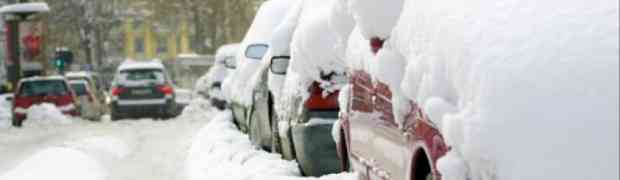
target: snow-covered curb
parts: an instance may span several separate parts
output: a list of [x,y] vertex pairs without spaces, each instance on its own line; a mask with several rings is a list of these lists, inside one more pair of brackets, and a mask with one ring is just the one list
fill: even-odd
[[187,180],[217,179],[238,180],[286,179],[310,179],[333,180],[349,180],[357,179],[357,175],[345,173],[330,175],[318,178],[307,178],[299,177],[300,173],[296,162],[282,160],[280,155],[266,152],[255,148],[250,142],[247,135],[243,134],[237,130],[232,122],[232,115],[230,111],[219,112],[204,128],[202,128],[194,138],[194,143],[190,148],[186,163]]

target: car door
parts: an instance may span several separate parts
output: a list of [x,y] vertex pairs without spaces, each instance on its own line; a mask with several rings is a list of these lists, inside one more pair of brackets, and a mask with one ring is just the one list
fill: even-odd
[[369,146],[374,139],[372,134],[373,122],[373,115],[372,98],[374,93],[374,89],[372,85],[372,80],[370,76],[367,72],[360,70],[352,72],[350,84],[352,85],[351,94],[351,110],[349,119],[350,143],[351,167],[358,172],[367,172],[368,164],[372,159],[371,152]]
[[374,94],[372,98],[373,111],[377,116],[371,120],[374,127],[370,128],[375,138],[368,147],[372,157],[377,161],[372,164],[372,170],[370,171],[371,177],[377,177],[380,179],[388,179],[388,177],[395,179],[405,179],[406,173],[402,167],[406,167],[409,159],[405,153],[407,152],[407,142],[403,132],[395,120],[395,116],[393,112],[392,91],[389,86],[384,83],[378,81],[374,83]]

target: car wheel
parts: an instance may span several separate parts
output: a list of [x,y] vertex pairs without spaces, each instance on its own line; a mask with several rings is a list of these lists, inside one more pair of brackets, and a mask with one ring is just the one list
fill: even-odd
[[274,108],[273,105],[270,105],[270,123],[272,131],[271,134],[272,138],[270,139],[272,140],[271,147],[271,152],[276,153],[280,153],[282,152],[280,142],[280,140],[278,128],[278,124],[279,120],[276,113]]
[[112,121],[117,121],[123,118],[121,118],[121,117],[116,114],[117,113],[112,112],[110,116]]
[[12,118],[12,125],[15,127],[22,127],[22,125],[23,121],[17,120],[16,118]]

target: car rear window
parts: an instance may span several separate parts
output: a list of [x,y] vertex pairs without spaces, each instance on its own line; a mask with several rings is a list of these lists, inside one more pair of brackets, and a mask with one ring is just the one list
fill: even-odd
[[120,84],[127,85],[133,85],[154,84],[164,84],[165,82],[165,78],[164,73],[162,70],[158,69],[134,69],[130,70],[125,70],[121,71],[118,80]]
[[20,91],[20,96],[41,96],[60,95],[64,95],[68,93],[68,89],[66,85],[64,80],[47,80],[43,81],[30,81],[22,83]]
[[71,87],[78,97],[79,96],[87,95],[87,89],[86,84],[82,83],[71,83]]

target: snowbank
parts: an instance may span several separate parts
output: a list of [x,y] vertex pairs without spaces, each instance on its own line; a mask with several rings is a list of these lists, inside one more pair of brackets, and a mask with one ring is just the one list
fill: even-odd
[[401,88],[407,97],[418,102],[438,125],[452,150],[438,162],[438,168],[443,174],[445,179],[456,180],[472,179],[489,180],[550,179],[618,179],[619,130],[618,113],[619,86],[618,10],[618,1],[606,0],[584,1],[536,1],[532,0],[518,1],[511,0],[471,2],[453,2],[417,0],[407,2],[402,15],[390,38],[387,49],[396,52],[407,59],[407,67]]
[[11,125],[12,112],[11,111],[12,105],[10,101],[6,101],[6,98],[9,96],[13,96],[10,94],[4,94],[0,95],[0,129],[10,127]]
[[53,104],[44,103],[39,105],[34,105],[29,108],[27,113],[27,117],[23,124],[25,127],[32,126],[46,125],[55,124],[70,124],[74,121],[72,118],[65,115]]
[[106,171],[99,162],[80,151],[67,148],[62,148],[56,147],[43,150],[26,160],[12,170],[5,174],[0,176],[0,180],[33,180],[48,179],[89,180],[105,180],[107,176]]
[[218,179],[237,180],[259,180],[266,179],[289,180],[297,179],[302,180],[306,179],[311,180],[315,179],[324,180],[353,180],[358,178],[355,174],[340,174],[330,175],[319,178],[301,178],[296,162],[282,160],[280,155],[268,153],[264,151],[256,149],[250,142],[247,135],[243,134],[237,130],[232,122],[232,114],[229,110],[218,113],[194,138],[194,142],[190,148],[186,163],[188,180]]

